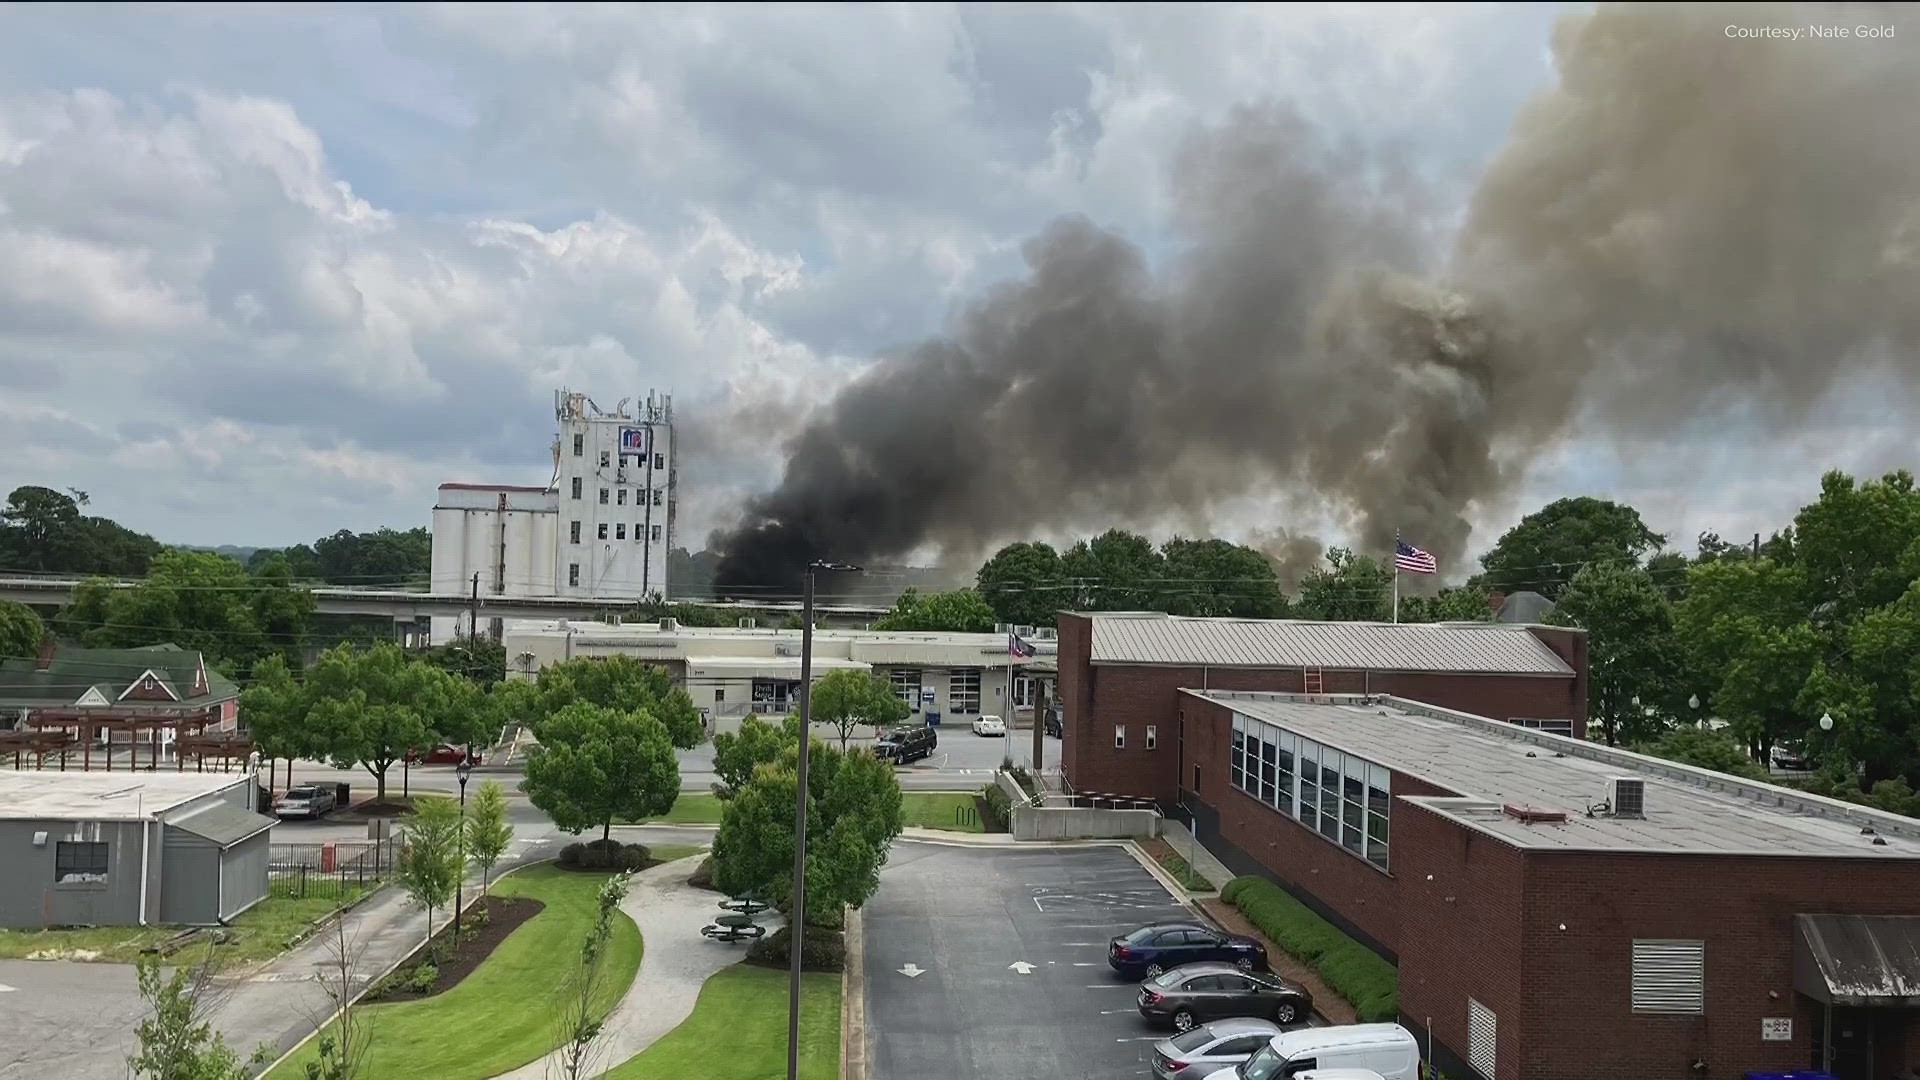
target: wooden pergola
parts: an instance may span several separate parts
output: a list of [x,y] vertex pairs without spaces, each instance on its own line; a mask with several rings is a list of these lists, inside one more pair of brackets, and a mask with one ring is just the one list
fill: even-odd
[[115,705],[33,709],[29,711],[19,734],[65,735],[69,741],[61,749],[61,767],[64,771],[67,750],[77,741],[82,752],[82,769],[91,771],[91,750],[103,730],[108,736],[105,771],[112,771],[113,733],[123,731],[130,734],[128,742],[134,753],[129,768],[137,768],[137,734],[148,731],[152,750],[149,771],[158,769],[160,741],[151,734],[165,729],[174,731],[176,746],[187,736],[200,734],[219,721],[217,706],[176,707],[137,707]]
[[218,758],[220,771],[226,772],[235,760],[243,762],[254,752],[254,744],[250,737],[236,733],[224,733],[206,734],[176,735],[175,756],[177,771],[184,771],[184,760],[190,754],[196,759],[196,772],[206,772],[205,764],[208,758]]
[[76,743],[75,737],[70,731],[8,730],[0,732],[0,754],[12,751],[14,770],[22,769],[22,754],[34,754],[36,769],[44,769],[44,759],[48,753],[59,753],[59,769],[64,772],[67,751]]

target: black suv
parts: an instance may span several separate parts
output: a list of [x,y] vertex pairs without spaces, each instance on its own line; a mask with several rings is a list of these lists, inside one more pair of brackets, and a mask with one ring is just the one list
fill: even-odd
[[895,728],[880,737],[874,748],[875,755],[900,766],[930,756],[937,747],[937,734],[933,728],[926,726]]
[[1254,939],[1229,934],[1197,923],[1170,922],[1147,925],[1125,936],[1113,938],[1110,943],[1109,962],[1113,969],[1128,978],[1154,977],[1183,965],[1205,962],[1219,962],[1233,965],[1243,972],[1267,971],[1268,961],[1264,946]]

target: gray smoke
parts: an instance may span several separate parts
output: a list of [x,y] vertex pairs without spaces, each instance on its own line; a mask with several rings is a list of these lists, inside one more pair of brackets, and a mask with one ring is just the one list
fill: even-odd
[[[1162,273],[1126,238],[1081,218],[1059,219],[1026,245],[1027,276],[989,290],[941,336],[874,365],[793,438],[781,486],[749,503],[745,523],[725,538],[721,586],[790,585],[807,559],[884,560],[932,543],[955,561],[1042,531],[1172,519],[1199,525],[1228,500],[1266,491],[1335,517],[1365,551],[1387,550],[1397,529],[1452,562],[1467,549],[1471,511],[1504,500],[1535,455],[1574,429],[1631,438],[1736,405],[1791,423],[1839,381],[1879,372],[1913,383],[1920,228],[1920,144],[1905,121],[1920,98],[1920,65],[1904,46],[1920,29],[1906,9],[1621,7],[1563,19],[1553,38],[1560,80],[1531,101],[1482,179],[1449,252],[1431,236],[1436,210],[1398,164],[1333,144],[1284,105],[1242,108],[1177,149],[1172,186],[1183,250]],[[1806,26],[1891,25],[1893,39],[1808,40]],[[1802,28],[1800,40],[1729,38],[1727,26]]]

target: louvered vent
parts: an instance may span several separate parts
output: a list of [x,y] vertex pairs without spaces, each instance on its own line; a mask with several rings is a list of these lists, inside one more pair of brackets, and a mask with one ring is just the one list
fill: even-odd
[[1704,942],[1680,940],[1635,940],[1632,945],[1632,1010],[1637,1013],[1672,1014],[1702,1014],[1704,1010]]
[[1494,1080],[1495,1074],[1497,1035],[1497,1017],[1493,1011],[1475,1000],[1469,998],[1469,1064],[1484,1080]]

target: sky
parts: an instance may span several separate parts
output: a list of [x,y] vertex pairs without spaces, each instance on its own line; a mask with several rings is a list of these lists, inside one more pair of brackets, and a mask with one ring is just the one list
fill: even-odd
[[[1168,237],[1167,175],[1183,135],[1240,104],[1282,102],[1355,145],[1391,148],[1441,197],[1426,211],[1448,228],[1528,97],[1554,80],[1549,36],[1560,9],[1544,5],[697,7],[11,5],[0,9],[0,491],[26,482],[87,491],[94,511],[173,543],[280,546],[350,529],[426,525],[439,482],[545,483],[555,388],[582,390],[603,404],[668,391],[683,422],[682,532],[695,543],[778,478],[782,436],[885,351],[938,332],[955,309],[1019,270],[1021,243],[1061,214],[1082,214],[1159,253]],[[1868,387],[1822,404],[1815,438],[1721,416],[1631,446],[1572,436],[1531,464],[1510,505],[1479,507],[1474,542],[1483,549],[1521,514],[1564,494],[1628,500],[1685,548],[1703,528],[1738,537],[1783,526],[1831,466],[1873,471],[1898,463],[1901,425],[1872,424],[1878,399]],[[1252,491],[1214,524],[1230,539],[1286,527],[1337,538],[1337,524],[1287,519],[1285,493]],[[979,447],[955,447],[958,467],[983,468]]]

